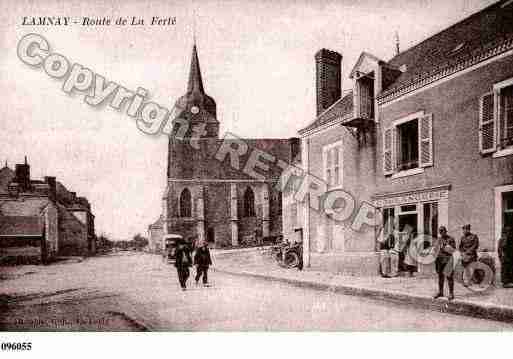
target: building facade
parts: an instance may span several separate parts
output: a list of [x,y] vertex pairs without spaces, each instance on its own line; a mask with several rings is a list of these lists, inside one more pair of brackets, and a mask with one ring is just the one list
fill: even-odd
[[[327,190],[341,188],[353,197],[356,209],[351,218],[341,222],[333,221],[325,211],[316,211],[305,201],[300,222],[304,232],[305,261],[313,267],[322,266],[339,271],[361,268],[364,272],[377,273],[378,265],[376,250],[380,239],[392,230],[434,237],[440,225],[445,225],[453,236],[460,238],[462,225],[469,223],[480,239],[480,250],[496,251],[498,239],[503,227],[513,225],[513,7],[510,1],[502,1],[488,7],[385,61],[364,51],[351,71],[352,91],[338,98],[331,97],[327,102],[318,96],[329,96],[333,83],[324,90],[317,89],[318,114],[314,122],[299,132],[302,140],[303,154],[302,169],[319,177],[327,183]],[[347,227],[354,221],[359,205],[370,202],[375,210],[373,222],[382,224],[357,231]],[[316,56],[316,63],[324,62],[324,67],[337,67],[338,54],[322,49]],[[318,80],[329,73],[318,67],[316,84],[326,86],[326,79]],[[330,74],[332,81],[339,84],[336,68]]]
[[155,222],[148,226],[148,249],[150,253],[154,253],[158,254],[162,253],[163,247],[163,225],[164,221],[162,216],[158,216],[160,217]]
[[84,256],[93,255],[96,251],[96,238],[94,230],[94,217],[88,200],[84,197],[77,197],[75,192],[68,191],[64,185],[57,181],[55,177],[46,177],[42,180],[35,180],[30,178],[30,167],[25,158],[25,163],[16,165],[15,172],[6,165],[0,171],[0,255],[2,262],[48,262],[59,256]]

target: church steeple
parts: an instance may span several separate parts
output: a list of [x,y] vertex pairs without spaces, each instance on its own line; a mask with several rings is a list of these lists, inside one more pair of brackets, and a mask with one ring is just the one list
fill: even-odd
[[199,124],[205,124],[206,126],[204,137],[217,138],[219,130],[219,122],[217,121],[216,106],[214,99],[205,93],[204,86],[199,61],[198,53],[196,43],[193,43],[192,56],[190,64],[190,68],[186,94],[179,98],[176,102],[176,107],[181,109],[180,118],[189,121],[193,126]]
[[199,61],[198,57],[196,44],[193,45],[191,62],[189,75],[188,86],[187,92],[189,93],[195,91],[202,93],[204,93],[203,83],[202,78]]

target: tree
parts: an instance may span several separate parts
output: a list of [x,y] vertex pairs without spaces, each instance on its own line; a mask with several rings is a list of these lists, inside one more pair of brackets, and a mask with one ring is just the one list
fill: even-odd
[[134,236],[131,244],[137,249],[135,250],[141,250],[149,244],[148,239],[144,237],[139,233]]
[[109,239],[106,235],[102,233],[101,235],[97,237],[97,249],[102,252],[108,251],[112,249],[114,246],[114,242],[110,240]]

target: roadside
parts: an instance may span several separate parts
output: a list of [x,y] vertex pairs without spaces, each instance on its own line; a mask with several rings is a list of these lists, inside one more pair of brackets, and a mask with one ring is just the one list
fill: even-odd
[[377,300],[398,303],[415,307],[443,312],[507,322],[513,322],[513,289],[506,289],[493,286],[486,291],[480,292],[471,291],[460,284],[456,282],[455,291],[456,299],[450,302],[445,298],[433,300],[433,296],[437,289],[436,279],[430,275],[422,275],[412,278],[407,277],[383,278],[378,276],[360,277],[317,271],[290,269],[284,269],[278,266],[276,262],[266,254],[265,249],[260,249],[252,252],[246,251],[237,254],[234,250],[227,254],[222,251],[214,251],[215,270],[219,272],[287,283],[296,286],[340,293],[367,297]]
[[101,257],[85,258],[71,257],[62,259],[49,265],[34,265],[0,266],[0,331],[143,331],[151,329],[145,325],[134,304],[112,286],[112,290],[106,285],[97,280],[94,268],[98,263],[102,263]]
[[5,331],[139,331],[147,329],[120,309],[120,297],[116,295],[82,289],[70,289],[51,293],[47,292],[35,293],[27,295],[20,294],[0,295],[0,330]]

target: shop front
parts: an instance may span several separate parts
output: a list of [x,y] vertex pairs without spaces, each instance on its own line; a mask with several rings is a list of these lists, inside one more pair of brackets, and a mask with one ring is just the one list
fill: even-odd
[[[383,242],[389,235],[393,234],[397,239],[401,238],[403,243],[410,243],[411,239],[416,238],[422,234],[427,248],[432,241],[437,235],[439,226],[448,226],[448,203],[449,199],[450,185],[441,186],[391,193],[376,194],[372,197],[374,205],[382,216],[383,225],[377,229],[376,237],[378,241],[376,246],[379,250],[378,244]],[[400,261],[400,267],[403,267],[404,253],[402,253]],[[422,265],[417,270],[422,271],[426,266]]]

